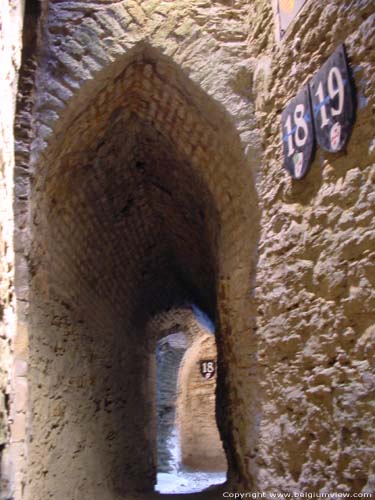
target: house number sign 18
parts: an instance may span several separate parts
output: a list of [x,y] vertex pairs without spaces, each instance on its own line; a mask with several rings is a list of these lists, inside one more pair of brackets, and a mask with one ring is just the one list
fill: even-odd
[[337,49],[314,76],[307,87],[304,87],[296,97],[288,103],[282,114],[284,162],[284,167],[294,179],[302,179],[308,171],[313,158],[315,139],[324,150],[331,152],[338,152],[344,148],[349,138],[355,118],[354,93],[347,64],[344,45],[340,45]]
[[297,179],[301,179],[306,175],[311,163],[314,151],[314,132],[312,120],[312,112],[308,86],[305,86],[299,93],[287,106],[282,113],[283,132],[284,166],[293,178]]
[[200,370],[202,377],[208,380],[214,377],[216,370],[216,364],[214,360],[202,360],[200,363]]

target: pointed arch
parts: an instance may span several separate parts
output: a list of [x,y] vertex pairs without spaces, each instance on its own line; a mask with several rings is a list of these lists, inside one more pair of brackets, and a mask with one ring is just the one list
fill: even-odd
[[[249,483],[252,474],[244,460],[250,431],[255,444],[256,397],[255,354],[250,325],[252,276],[254,272],[258,234],[258,212],[255,188],[237,131],[226,111],[187,77],[172,60],[150,45],[143,42],[100,72],[95,80],[82,85],[56,121],[46,147],[36,143],[35,181],[32,190],[30,327],[31,391],[31,466],[28,473],[34,477],[30,489],[46,495],[53,489],[63,488],[66,496],[90,494],[90,488],[122,494],[130,489],[151,488],[155,478],[153,407],[149,382],[152,378],[151,341],[145,334],[147,321],[163,311],[189,303],[197,303],[216,323],[219,362],[217,405],[219,426],[229,464],[229,478]],[[243,377],[251,380],[254,406],[250,413],[240,396]],[[73,461],[67,463],[63,443],[70,438],[75,441],[73,457],[85,470],[84,477]],[[59,482],[59,470],[73,478],[69,484]],[[59,442],[44,430],[49,428],[60,436]],[[44,453],[52,441],[55,453]],[[46,479],[43,470],[54,471]]]

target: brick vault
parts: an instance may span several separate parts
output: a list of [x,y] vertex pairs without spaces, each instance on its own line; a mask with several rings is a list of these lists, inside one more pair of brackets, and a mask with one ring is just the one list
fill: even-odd
[[[23,0],[1,1],[0,130],[0,417],[1,499],[113,500],[133,489],[151,489],[155,479],[155,433],[154,362],[155,342],[168,332],[156,319],[196,304],[215,324],[218,361],[216,416],[228,463],[228,489],[265,491],[374,493],[375,485],[374,389],[375,385],[374,199],[375,13],[373,0],[341,0],[284,2],[284,6],[303,6],[280,37],[277,0],[160,0],[60,0],[26,1],[25,17]],[[354,126],[345,151],[333,154],[318,147],[307,177],[297,182],[282,167],[281,113],[342,42],[345,46],[357,102]]]
[[[57,490],[69,497],[73,483],[81,494],[102,488],[123,494],[132,489],[151,489],[155,481],[155,429],[153,357],[156,338],[146,334],[147,324],[157,314],[188,303],[198,304],[217,324],[219,344],[222,337],[219,379],[224,379],[229,358],[223,355],[233,327],[230,317],[243,302],[250,283],[250,268],[244,258],[245,241],[238,236],[247,233],[246,240],[256,241],[256,211],[243,208],[243,199],[256,199],[251,184],[244,179],[243,158],[238,153],[236,133],[224,112],[183,75],[173,62],[145,44],[140,44],[124,59],[108,68],[100,86],[82,91],[43,154],[32,187],[32,242],[30,254],[30,360],[32,367],[30,382],[33,406],[29,452],[32,498],[39,490],[45,497]],[[225,381],[218,396],[219,408],[227,408],[225,414],[218,413],[231,471],[240,474]],[[232,291],[224,278],[235,265],[237,273],[242,270]],[[237,302],[225,308],[234,298]]]

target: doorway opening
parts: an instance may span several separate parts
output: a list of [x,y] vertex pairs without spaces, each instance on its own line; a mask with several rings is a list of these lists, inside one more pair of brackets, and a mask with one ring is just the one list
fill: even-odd
[[191,493],[201,491],[210,486],[221,484],[226,480],[227,463],[216,421],[215,403],[216,399],[217,355],[213,323],[197,306],[171,311],[168,316],[178,317],[180,331],[170,333],[157,342],[156,353],[156,401],[157,423],[157,482],[154,489],[161,493]]
[[[245,443],[256,419],[245,415],[242,378],[254,364],[254,350],[249,339],[249,295],[257,238],[255,190],[246,168],[239,136],[227,114],[172,61],[147,44],[141,44],[80,89],[64,111],[36,167],[31,196],[30,297],[30,393],[28,494],[32,497],[112,500],[133,490],[153,491],[157,474],[155,391],[155,359],[156,337],[149,333],[148,323],[161,314],[193,303],[214,322],[217,352],[216,416],[228,466],[228,478],[234,482],[246,479],[250,473],[244,456],[249,454]],[[176,412],[180,426],[186,412]],[[182,461],[185,435],[181,432]],[[248,390],[256,394],[255,382]]]

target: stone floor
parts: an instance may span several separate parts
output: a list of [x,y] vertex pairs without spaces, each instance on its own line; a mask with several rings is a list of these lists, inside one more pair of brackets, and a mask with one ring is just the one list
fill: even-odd
[[227,490],[224,484],[220,484],[209,487],[205,490],[200,492],[190,493],[166,494],[162,494],[157,492],[153,492],[141,494],[136,494],[129,496],[125,497],[124,500],[186,500],[191,499],[196,500],[203,499],[214,500],[219,500],[223,498],[222,493]]
[[155,486],[155,491],[161,494],[187,494],[199,492],[209,489],[216,489],[225,483],[227,475],[225,471],[218,472],[188,471],[180,468],[176,465],[173,471],[166,473],[157,473],[157,482]]
[[216,499],[218,500],[222,498],[222,490],[213,490],[202,492],[186,494],[169,494],[151,493],[140,495],[128,497],[124,498],[124,500],[158,500],[156,499],[163,500],[187,500],[190,498],[197,500],[201,498],[208,499]]

